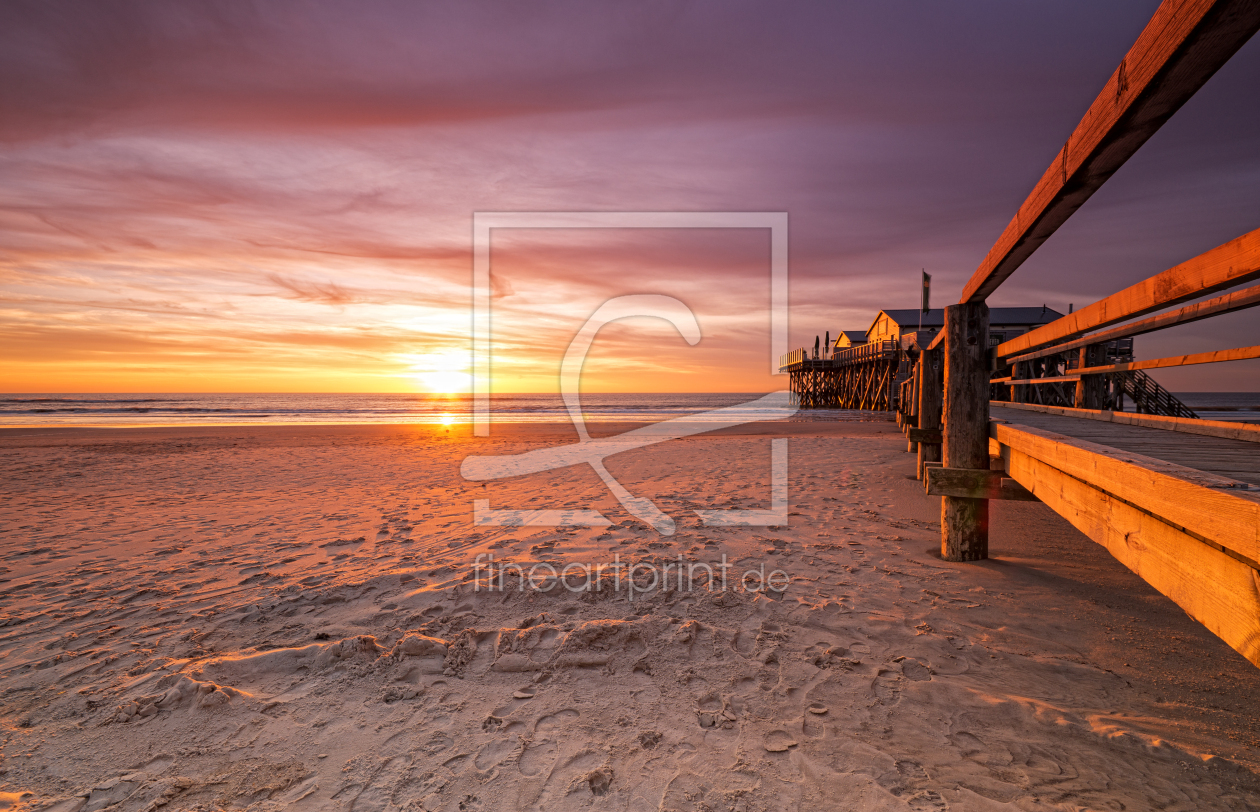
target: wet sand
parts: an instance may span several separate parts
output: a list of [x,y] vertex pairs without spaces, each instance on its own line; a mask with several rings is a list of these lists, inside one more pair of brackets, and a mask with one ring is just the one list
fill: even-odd
[[[1248,809],[1260,806],[1260,672],[1041,504],[995,503],[990,561],[955,565],[939,560],[939,500],[924,496],[893,424],[792,422],[755,425],[651,446],[607,458],[607,469],[634,495],[649,498],[678,522],[678,533],[663,537],[623,511],[589,467],[481,484],[460,477],[464,455],[513,453],[575,440],[567,425],[501,425],[486,439],[470,438],[465,428],[386,426],[0,430],[0,698],[1,808],[38,809],[705,809]],[[630,594],[609,576],[587,591],[474,587],[472,565],[478,554],[519,565],[732,563],[732,574],[764,566],[791,576],[782,594],[691,585]],[[768,508],[771,437],[789,437],[789,526],[772,528],[704,528],[692,510]],[[496,508],[595,508],[613,523],[603,528],[474,527],[471,504],[482,498]]]

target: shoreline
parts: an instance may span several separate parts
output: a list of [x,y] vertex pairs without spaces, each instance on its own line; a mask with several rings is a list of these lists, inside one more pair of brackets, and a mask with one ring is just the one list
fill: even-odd
[[[564,436],[576,440],[577,434],[569,420],[552,421],[496,422],[491,424],[490,438],[474,438],[470,423],[453,424],[449,426],[432,423],[321,423],[299,424],[286,423],[256,424],[117,426],[0,426],[0,440],[37,436],[56,436],[73,439],[77,436],[105,436],[119,432],[143,433],[158,437],[188,434],[223,435],[235,432],[269,432],[299,434],[354,434],[427,433],[465,440],[493,439],[496,435],[522,435],[541,438]],[[804,420],[757,421],[734,427],[719,427],[690,436],[765,436],[777,433],[784,436],[826,436],[849,433],[864,434],[899,433],[892,416],[878,419],[845,421]],[[609,437],[628,431],[653,425],[654,421],[594,421],[586,424],[593,438]]]

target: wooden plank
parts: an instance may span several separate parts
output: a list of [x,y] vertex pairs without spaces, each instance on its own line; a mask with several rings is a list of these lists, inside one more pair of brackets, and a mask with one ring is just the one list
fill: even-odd
[[[944,347],[944,401],[942,459],[946,468],[985,468],[989,465],[988,444],[988,407],[989,373],[988,359],[989,309],[983,302],[976,302],[945,307],[943,334],[947,336]],[[942,556],[947,561],[970,561],[988,558],[988,500],[945,496],[941,506]]]
[[906,431],[908,439],[915,443],[924,443],[939,444],[943,442],[943,438],[941,430],[937,429],[924,429],[908,427]]
[[1064,415],[1099,421],[1161,429],[1177,432],[1252,442],[1260,442],[1260,424],[1253,424],[1225,421],[1215,421],[1157,415],[1148,415],[1125,412],[1080,409],[1008,402],[992,401],[989,406]]
[[1135,370],[1163,368],[1251,359],[1260,357],[1260,345],[1255,346],[1140,361],[1084,368],[1075,370],[1076,375],[1092,375]]
[[1146,456],[1027,426],[993,423],[992,432],[999,443],[1044,462],[1069,475],[1086,482],[1169,523],[1231,551],[1252,562],[1260,562],[1260,494],[1249,492],[1246,483]]
[[1164,0],[1065,144],[965,287],[960,302],[982,302],[1179,109],[1260,27],[1260,5],[1251,0]]
[[1020,501],[1039,501],[1038,498],[1000,471],[994,471],[987,469],[959,469],[940,467],[931,467],[925,471],[925,490],[928,496],[944,496],[977,499],[990,499]]
[[1009,386],[1032,385],[1039,385],[1052,383],[1075,382],[1080,380],[1080,375],[1074,375],[1070,376],[1065,376],[1041,378],[1029,379],[1023,379],[1005,378],[995,379],[990,383],[1003,383]]
[[1008,470],[1017,481],[1094,541],[1102,545],[1119,561],[1253,663],[1260,667],[1260,574],[1254,568],[1202,542],[1158,518],[1064,473],[1046,462],[1006,446],[1001,450]]
[[1190,323],[1226,313],[1246,309],[1260,305],[1260,285],[1249,288],[1205,301],[1186,306],[1174,311],[1064,343],[1003,360],[1003,365],[1017,363],[1057,354],[1099,343],[1145,334],[1177,325]]
[[1054,321],[1000,344],[995,351],[998,356],[1004,358],[1017,355],[1042,346],[1067,339],[1129,319],[1144,316],[1157,310],[1179,304],[1260,278],[1260,228]]

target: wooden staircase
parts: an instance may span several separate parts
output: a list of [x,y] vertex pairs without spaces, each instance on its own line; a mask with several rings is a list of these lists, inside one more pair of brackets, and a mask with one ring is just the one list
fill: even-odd
[[1142,370],[1131,370],[1112,374],[1113,388],[1119,406],[1123,405],[1122,398],[1126,396],[1132,399],[1136,413],[1198,419],[1198,415]]

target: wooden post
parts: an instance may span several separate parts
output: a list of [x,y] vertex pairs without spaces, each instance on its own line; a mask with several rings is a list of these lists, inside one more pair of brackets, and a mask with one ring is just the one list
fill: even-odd
[[[937,349],[925,349],[921,354],[918,369],[918,385],[917,426],[921,429],[939,429],[942,406],[939,373],[941,350]],[[937,444],[920,443],[918,449],[917,465],[918,479],[923,480],[925,462],[939,462],[941,457],[941,446]]]
[[[944,397],[943,462],[946,468],[989,469],[989,362],[989,309],[983,301],[945,307],[944,369],[945,373]],[[973,561],[988,558],[988,500],[942,496],[941,518],[942,540],[942,557],[949,561]]]
[[[908,421],[911,426],[918,426],[917,414],[918,410],[917,385],[919,380],[918,367],[917,363],[910,367],[910,375],[903,384],[903,390],[906,394],[906,402],[903,407],[908,417]],[[908,453],[917,453],[919,443],[909,440],[907,449]]]
[[[1076,385],[1074,404],[1075,408],[1096,410],[1104,408],[1103,388],[1106,382],[1104,377],[1100,375],[1082,375]],[[1101,365],[1105,359],[1105,345],[1099,344],[1090,344],[1080,348],[1078,370]]]

